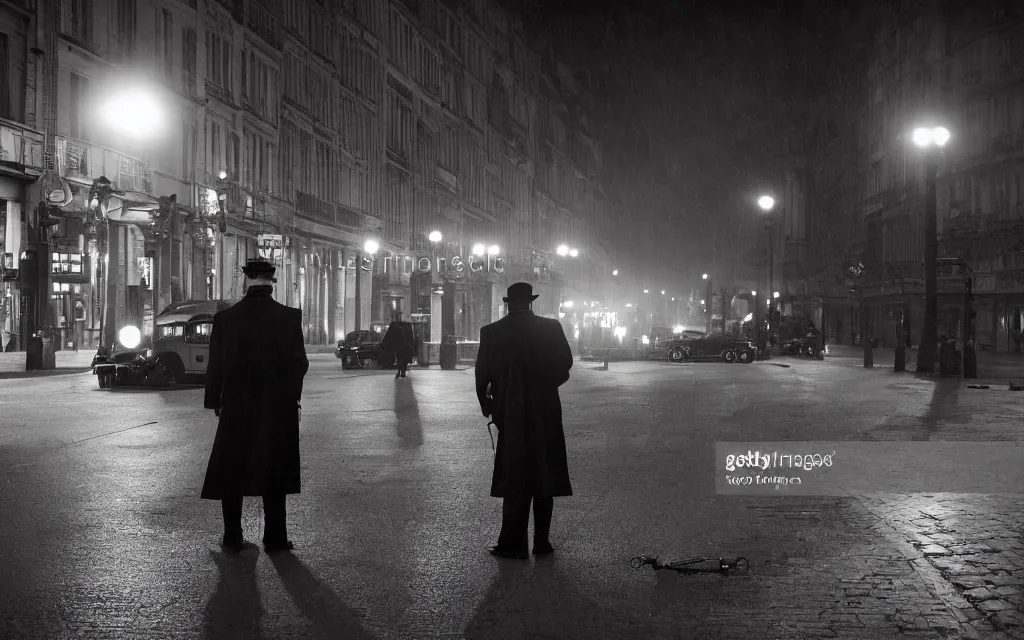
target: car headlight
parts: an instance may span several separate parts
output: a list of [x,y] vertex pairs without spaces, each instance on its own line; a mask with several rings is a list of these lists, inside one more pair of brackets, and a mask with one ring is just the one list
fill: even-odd
[[141,332],[136,326],[128,325],[120,329],[118,336],[119,342],[128,349],[135,349],[141,342]]

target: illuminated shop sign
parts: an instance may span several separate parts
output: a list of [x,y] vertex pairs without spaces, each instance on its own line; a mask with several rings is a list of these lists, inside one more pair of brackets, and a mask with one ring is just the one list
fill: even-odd
[[[471,256],[467,259],[457,255],[450,258],[428,255],[403,255],[385,251],[381,257],[383,273],[395,272],[404,274],[419,273],[429,273],[433,271],[440,273],[477,273],[486,271],[500,274],[505,272],[505,261],[503,257],[490,255],[482,256]],[[362,268],[367,271],[373,270],[374,258],[364,256]]]

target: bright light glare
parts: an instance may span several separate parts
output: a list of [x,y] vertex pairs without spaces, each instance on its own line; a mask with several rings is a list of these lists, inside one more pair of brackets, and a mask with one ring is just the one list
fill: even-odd
[[643,291],[646,295],[647,293],[648,295],[649,291],[648,289],[644,289]]
[[219,172],[218,177],[219,179],[224,180],[227,178],[227,172],[223,170]]
[[667,294],[666,293],[665,290],[662,290],[661,293],[663,295]]
[[120,92],[112,96],[104,111],[109,123],[113,127],[124,131],[133,136],[140,137],[155,133],[161,124],[162,116],[160,106],[153,96],[140,89],[134,89]]
[[364,244],[364,248],[365,252],[370,254],[374,254],[381,248],[378,242],[372,239],[369,239]]
[[702,275],[702,279],[707,280],[709,276],[706,273]]
[[579,256],[579,250],[577,249],[571,249],[569,252],[570,257],[575,258]]
[[476,256],[483,256],[486,251],[484,244],[475,244],[472,249],[472,253]]
[[755,291],[751,291],[751,294],[754,296],[758,295],[757,294],[757,292]]
[[619,270],[613,270],[613,276],[617,276],[619,272],[617,271]]
[[753,316],[753,314],[751,313],[749,313],[744,317],[743,322],[749,322],[752,320]]
[[631,303],[627,303],[626,306],[628,308],[632,308],[633,306],[633,304]]
[[572,308],[574,304],[575,303],[571,300],[567,300],[569,301],[565,301],[563,306],[567,308]]
[[673,328],[673,333],[677,334],[681,334],[684,330],[684,327],[681,325],[675,325]]
[[614,335],[621,340],[625,336],[627,332],[627,327],[619,326],[614,328]]
[[558,314],[560,319],[564,318],[566,314],[563,312],[559,312],[559,314]]
[[916,146],[923,147],[929,146],[932,141],[932,130],[928,128],[916,128],[913,132],[912,138],[913,142]]
[[564,257],[569,254],[569,248],[565,245],[561,245],[557,247],[556,252],[559,256]]
[[950,132],[945,127],[938,127],[933,130],[933,140],[937,146],[942,147],[948,142],[951,136]]
[[500,247],[497,245],[493,245],[488,248],[488,249],[487,253],[492,256],[494,256],[498,255],[500,251]]
[[704,299],[701,299],[700,304],[703,305],[706,303]]
[[646,345],[650,343],[650,339],[647,335],[643,335],[641,340],[642,344]]
[[443,237],[440,231],[435,230],[429,233],[428,239],[432,242],[436,243],[441,241]]
[[775,205],[775,199],[770,196],[764,195],[766,196],[761,196],[758,200],[759,207],[766,211],[772,210]]
[[120,329],[118,336],[119,342],[125,347],[129,349],[134,349],[141,343],[141,332],[136,326],[129,325]]
[[776,292],[773,293],[773,298],[777,299],[778,298],[780,297],[780,293],[776,291]]

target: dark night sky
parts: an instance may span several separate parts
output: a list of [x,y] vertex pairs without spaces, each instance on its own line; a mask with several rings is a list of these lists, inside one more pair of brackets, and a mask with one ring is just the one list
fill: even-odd
[[[789,152],[798,150],[806,129],[808,109],[835,73],[834,58],[850,39],[847,2],[804,0],[769,2],[722,0],[711,2],[674,2],[670,0],[526,0],[526,28],[536,33],[547,32],[561,59],[590,73],[602,125],[594,132],[605,145],[606,162],[621,181],[630,167],[643,166],[638,171],[666,177],[671,197],[649,207],[663,224],[691,228],[710,225],[711,220],[736,215],[737,202],[748,192],[777,183]],[[697,255],[707,242],[693,242],[695,234],[685,233],[670,241]],[[682,262],[695,269],[709,257],[695,255]]]

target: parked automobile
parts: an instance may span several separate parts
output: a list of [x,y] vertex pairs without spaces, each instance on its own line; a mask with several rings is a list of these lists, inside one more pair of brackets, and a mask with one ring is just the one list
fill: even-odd
[[737,362],[750,363],[756,360],[757,351],[752,342],[745,338],[723,333],[713,333],[684,336],[668,346],[669,361],[678,362],[711,359],[719,359],[727,363]]
[[209,346],[214,314],[231,306],[235,301],[213,300],[195,300],[172,303],[157,316],[152,348],[141,347],[141,332],[133,325],[125,326],[119,331],[117,343],[110,348],[99,350],[93,360],[92,369],[98,379],[99,386],[104,389],[123,385],[163,385],[172,386],[189,382],[204,383],[209,353]]
[[380,354],[380,348],[383,334],[373,330],[350,331],[343,340],[338,341],[335,354],[342,362],[343,369],[361,368],[368,362],[376,362]]

